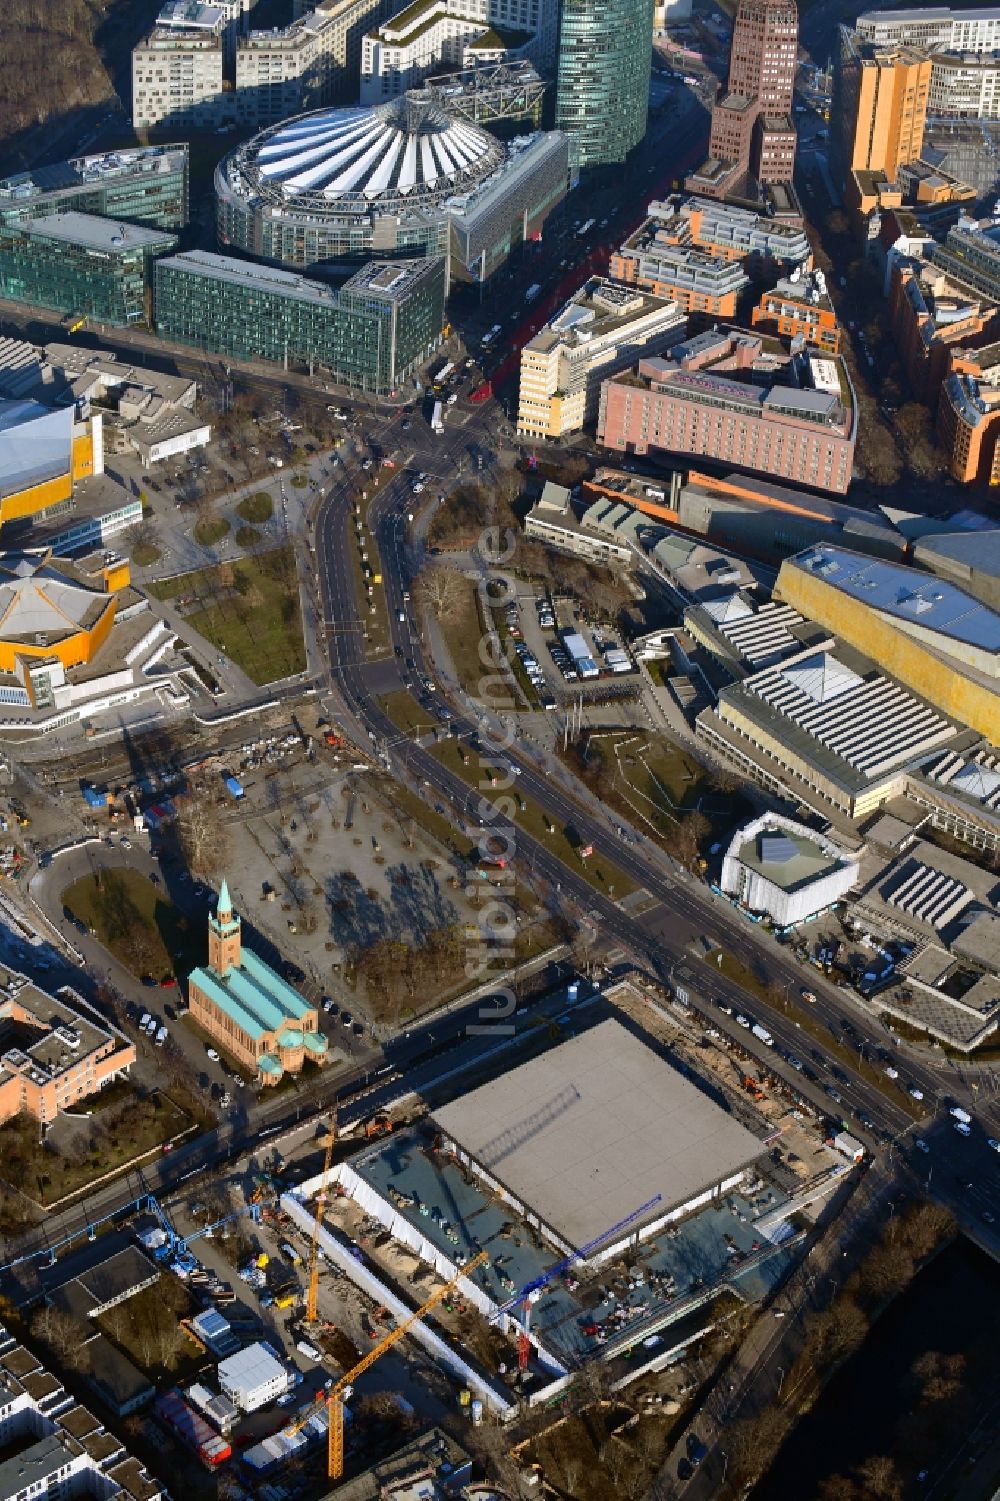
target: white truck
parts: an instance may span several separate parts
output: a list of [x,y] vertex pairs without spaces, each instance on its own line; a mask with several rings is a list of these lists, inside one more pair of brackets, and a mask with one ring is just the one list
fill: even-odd
[[439,400],[434,403],[431,421],[432,431],[436,434],[440,435],[444,433],[443,412],[443,403]]
[[972,1121],[971,1115],[960,1107],[956,1106],[949,1109],[949,1115],[956,1121],[967,1126],[971,1125]]
[[774,1047],[774,1041],[772,1035],[759,1023],[755,1022],[751,1028],[752,1034],[765,1045],[769,1047]]
[[832,1143],[835,1149],[851,1161],[856,1163],[863,1160],[865,1152],[863,1144],[851,1134],[845,1131],[840,1131],[833,1136]]

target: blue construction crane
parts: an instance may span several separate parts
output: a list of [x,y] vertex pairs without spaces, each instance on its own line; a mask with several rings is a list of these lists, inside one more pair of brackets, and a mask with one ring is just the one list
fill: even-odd
[[527,1367],[530,1349],[529,1331],[531,1306],[544,1287],[578,1261],[584,1260],[603,1243],[644,1215],[662,1201],[662,1195],[658,1194],[630,1214],[569,1255],[524,1286],[503,1304],[499,1306],[491,1317],[491,1323],[497,1323],[502,1315],[510,1312],[520,1304],[524,1304],[524,1319],[518,1342],[519,1367],[523,1372]]
[[179,1239],[178,1234],[165,1210],[154,1194],[148,1193],[142,1203],[142,1208],[155,1217],[167,1237],[167,1241],[164,1248],[158,1248],[164,1256],[171,1253]]
[[178,1253],[186,1252],[191,1243],[201,1238],[212,1236],[215,1231],[247,1214],[256,1223],[261,1219],[261,1206],[257,1204],[248,1204],[178,1240],[175,1245]]

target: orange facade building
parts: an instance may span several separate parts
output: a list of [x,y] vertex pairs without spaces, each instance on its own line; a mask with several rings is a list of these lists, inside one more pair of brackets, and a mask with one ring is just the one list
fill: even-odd
[[841,336],[836,314],[821,272],[810,276],[783,279],[772,289],[764,293],[751,315],[751,326],[762,331],[789,339],[801,336],[807,344],[829,355],[839,355]]
[[136,1055],[134,1046],[110,1024],[98,1022],[94,1014],[71,1004],[72,992],[62,992],[56,997],[50,996],[19,975],[7,975],[0,991],[0,1123],[22,1113],[30,1114],[44,1127],[52,1123],[60,1112],[69,1111],[116,1079],[127,1076]]
[[947,455],[949,471],[958,482],[997,485],[1000,481],[1000,345],[992,345],[978,351],[958,350],[953,352],[950,373],[942,384],[937,410],[936,435]]

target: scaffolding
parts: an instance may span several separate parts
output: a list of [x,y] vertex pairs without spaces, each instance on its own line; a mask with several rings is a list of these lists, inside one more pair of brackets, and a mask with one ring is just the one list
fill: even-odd
[[522,120],[537,128],[540,124],[543,99],[548,85],[529,61],[518,61],[484,64],[427,79],[421,87],[430,92],[447,112],[477,125]]

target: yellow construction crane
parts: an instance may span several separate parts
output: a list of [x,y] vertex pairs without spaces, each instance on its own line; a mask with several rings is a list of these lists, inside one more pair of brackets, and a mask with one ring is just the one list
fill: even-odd
[[326,1405],[328,1410],[328,1478],[336,1480],[342,1478],[344,1465],[344,1400],[356,1379],[368,1369],[402,1338],[411,1327],[435,1306],[446,1298],[459,1281],[488,1259],[488,1252],[482,1251],[457,1271],[452,1278],[434,1292],[420,1308],[406,1318],[388,1334],[352,1369],[346,1373],[297,1420],[291,1432],[298,1432]]
[[314,1325],[318,1320],[319,1238],[328,1197],[328,1181],[337,1134],[336,1114],[332,1113],[329,1119],[329,1134],[327,1139],[321,1185],[316,1197],[316,1207],[308,1267],[308,1286],[305,1322]]

